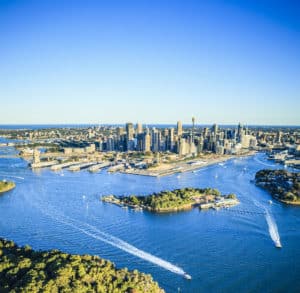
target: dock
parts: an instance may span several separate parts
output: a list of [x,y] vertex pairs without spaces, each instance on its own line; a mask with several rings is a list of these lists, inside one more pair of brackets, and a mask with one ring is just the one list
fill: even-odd
[[112,164],[109,162],[103,162],[98,164],[97,164],[90,167],[88,169],[89,172],[94,173],[98,171],[103,168],[110,166]]
[[51,166],[50,170],[51,169],[53,171],[58,171],[64,168],[66,168],[79,163],[80,162],[65,162],[67,163],[63,163]]
[[31,168],[36,169],[41,168],[50,167],[59,163],[58,162],[57,160],[52,160],[54,161],[48,161],[36,163],[31,163],[30,166]]
[[119,165],[115,165],[109,168],[108,171],[109,172],[111,173],[123,170],[124,168],[124,164],[117,164]]
[[70,166],[68,170],[71,171],[75,172],[76,171],[80,171],[81,169],[85,169],[98,163],[96,162],[86,162],[88,163],[83,163]]

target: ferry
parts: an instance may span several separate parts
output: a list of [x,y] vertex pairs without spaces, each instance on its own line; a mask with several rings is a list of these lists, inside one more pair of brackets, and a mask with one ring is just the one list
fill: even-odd
[[185,273],[184,273],[183,277],[188,280],[191,280],[192,278],[189,274]]

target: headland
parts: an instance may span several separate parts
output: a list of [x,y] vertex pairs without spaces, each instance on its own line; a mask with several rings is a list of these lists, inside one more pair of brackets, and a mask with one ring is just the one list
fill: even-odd
[[277,200],[286,204],[295,205],[300,205],[300,173],[295,173],[284,170],[273,170],[265,169],[257,172],[255,176],[255,181],[257,185],[265,189]]

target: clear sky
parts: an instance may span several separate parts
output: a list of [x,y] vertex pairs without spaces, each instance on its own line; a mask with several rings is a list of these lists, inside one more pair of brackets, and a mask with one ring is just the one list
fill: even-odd
[[279,124],[300,125],[300,1],[226,0],[181,0],[117,1],[109,0],[0,0],[0,124],[44,123],[122,123],[127,121],[147,123],[174,123],[179,119],[188,124],[194,115],[198,123],[220,123]]

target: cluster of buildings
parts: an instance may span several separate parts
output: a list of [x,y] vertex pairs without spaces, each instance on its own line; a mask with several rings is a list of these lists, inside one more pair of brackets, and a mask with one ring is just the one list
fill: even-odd
[[[50,145],[58,151],[63,151],[66,155],[100,152],[139,152],[148,153],[167,152],[177,154],[180,156],[194,155],[207,152],[221,155],[224,154],[240,154],[249,150],[271,150],[276,149],[283,150],[292,148],[300,145],[300,131],[296,128],[283,127],[257,126],[246,127],[240,124],[236,126],[219,126],[215,124],[211,126],[195,126],[195,118],[192,118],[191,124],[183,126],[182,122],[178,121],[176,125],[165,127],[160,125],[154,126],[147,126],[140,123],[134,124],[129,122],[124,125],[83,126],[32,130],[16,130],[10,131],[7,135],[11,138],[23,139],[29,142],[34,149],[40,143]],[[0,136],[7,133],[2,134],[0,129]]]
[[233,129],[221,129],[215,124],[211,127],[204,127],[203,129],[195,128],[195,120],[193,117],[192,122],[192,126],[184,129],[181,121],[177,121],[177,126],[168,128],[144,127],[139,122],[135,125],[132,123],[126,123],[125,127],[120,127],[111,128],[108,135],[103,134],[98,137],[96,130],[91,130],[90,135],[95,138],[95,142],[96,148],[100,151],[115,151],[124,152],[128,151],[149,152],[171,152],[176,153],[182,156],[190,154],[193,155],[204,152],[211,152],[219,154],[234,154],[239,153],[244,149],[255,148],[257,145],[257,138],[249,132],[248,129],[239,124],[237,128]]

